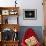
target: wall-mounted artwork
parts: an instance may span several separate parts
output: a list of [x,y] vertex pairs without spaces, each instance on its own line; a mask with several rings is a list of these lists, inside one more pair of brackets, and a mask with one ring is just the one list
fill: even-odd
[[24,9],[24,19],[28,19],[27,20],[29,19],[34,20],[37,18],[37,9]]
[[2,15],[9,15],[9,10],[2,10]]

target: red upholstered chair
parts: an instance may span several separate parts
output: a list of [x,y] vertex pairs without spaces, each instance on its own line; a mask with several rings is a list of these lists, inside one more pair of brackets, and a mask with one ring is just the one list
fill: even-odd
[[[37,39],[36,37],[37,37],[36,33],[32,30],[34,29],[28,28],[25,33],[23,38],[22,39],[21,46],[27,46],[26,42],[24,41],[27,39],[33,36]],[[33,46],[41,46],[40,42],[37,40],[38,41],[36,45]]]

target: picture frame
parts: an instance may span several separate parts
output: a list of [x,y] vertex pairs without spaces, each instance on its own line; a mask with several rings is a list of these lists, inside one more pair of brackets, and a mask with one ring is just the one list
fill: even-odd
[[25,20],[36,20],[37,18],[37,9],[23,9],[24,17]]
[[9,10],[2,10],[2,15],[9,15]]
[[16,15],[18,12],[15,10],[10,10],[9,13],[11,15]]

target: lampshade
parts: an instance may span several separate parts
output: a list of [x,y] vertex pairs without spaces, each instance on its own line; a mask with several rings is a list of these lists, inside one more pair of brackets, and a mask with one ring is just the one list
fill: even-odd
[[14,32],[17,32],[17,29],[15,27]]

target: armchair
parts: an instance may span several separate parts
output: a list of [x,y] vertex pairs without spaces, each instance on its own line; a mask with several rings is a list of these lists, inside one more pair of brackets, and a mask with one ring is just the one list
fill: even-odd
[[41,45],[38,39],[37,38],[37,34],[32,30],[34,29],[28,28],[25,33],[23,38],[22,39],[21,46],[41,46]]

